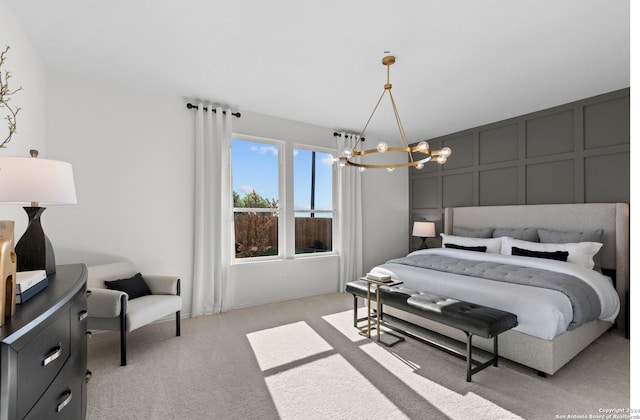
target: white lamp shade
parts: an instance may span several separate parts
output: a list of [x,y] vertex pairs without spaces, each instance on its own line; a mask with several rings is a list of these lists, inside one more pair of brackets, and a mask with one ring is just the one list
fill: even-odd
[[436,237],[435,230],[435,222],[414,222],[412,235],[417,237],[421,237],[425,238],[430,237]]
[[30,157],[0,157],[0,203],[10,204],[30,205],[37,202],[36,206],[63,204],[73,204],[77,203],[72,167],[69,163]]

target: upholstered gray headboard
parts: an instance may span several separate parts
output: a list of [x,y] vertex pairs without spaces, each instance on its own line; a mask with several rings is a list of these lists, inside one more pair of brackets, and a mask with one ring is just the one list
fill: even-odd
[[[602,268],[616,270],[616,287],[621,300],[622,309],[626,310],[626,294],[629,289],[629,260],[630,256],[629,245],[629,206],[625,203],[585,203],[581,204],[556,204],[470,207],[446,208],[445,215],[444,233],[452,234],[454,226],[459,227],[477,228],[484,227],[505,228],[522,227],[545,228],[555,230],[577,232],[598,229],[604,229],[603,247],[601,253]],[[618,325],[625,324],[620,316]],[[621,311],[621,315],[626,312]]]

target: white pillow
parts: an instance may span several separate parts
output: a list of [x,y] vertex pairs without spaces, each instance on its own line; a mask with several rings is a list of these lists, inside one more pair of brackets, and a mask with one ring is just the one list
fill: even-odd
[[441,233],[442,241],[442,247],[444,248],[446,243],[454,244],[467,247],[476,246],[486,246],[486,253],[500,253],[502,248],[502,238],[482,238],[468,237],[449,235]]
[[524,241],[508,237],[505,237],[502,246],[502,254],[507,255],[511,255],[511,248],[515,247],[532,251],[541,251],[546,252],[561,251],[565,251],[569,252],[567,262],[572,263],[593,269],[594,265],[593,256],[599,251],[603,244],[595,242],[565,243],[561,244],[551,243],[541,243]]

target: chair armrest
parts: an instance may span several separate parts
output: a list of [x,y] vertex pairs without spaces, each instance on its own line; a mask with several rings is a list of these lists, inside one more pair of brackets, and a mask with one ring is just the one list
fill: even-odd
[[179,285],[180,281],[178,277],[173,276],[159,275],[149,275],[143,274],[143,277],[149,288],[154,295],[179,295]]
[[124,292],[108,289],[103,289],[97,288],[95,289],[89,289],[91,292],[87,299],[87,309],[90,317],[107,318],[119,317],[121,313],[121,296],[125,295],[128,301],[128,295]]

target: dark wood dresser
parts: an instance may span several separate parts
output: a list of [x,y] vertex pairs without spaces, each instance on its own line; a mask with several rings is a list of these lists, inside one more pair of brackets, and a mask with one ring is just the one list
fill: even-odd
[[90,374],[87,370],[87,297],[86,292],[87,267],[83,264],[57,266],[56,273],[48,276],[49,282],[48,287],[23,304],[16,307],[16,314],[0,328],[0,420],[25,419],[84,419],[86,414],[86,384]]

